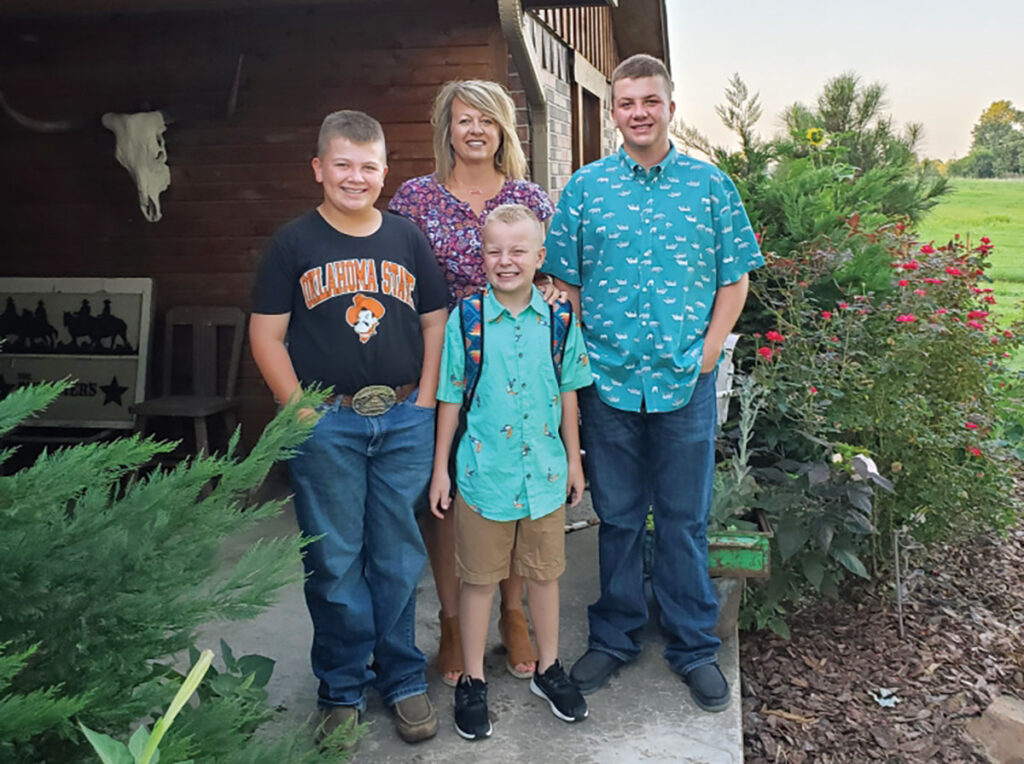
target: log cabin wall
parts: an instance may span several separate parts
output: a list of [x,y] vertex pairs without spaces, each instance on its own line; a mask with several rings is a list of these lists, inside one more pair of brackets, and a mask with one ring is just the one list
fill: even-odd
[[[507,81],[507,49],[499,29],[495,4],[465,0],[426,10],[407,3],[210,14],[159,14],[80,17],[0,19],[0,87],[11,106],[38,119],[88,118],[88,124],[73,132],[45,135],[25,131],[0,113],[0,276],[153,277],[156,283],[157,323],[154,339],[159,342],[162,314],[171,306],[186,304],[236,305],[248,310],[250,285],[266,240],[280,225],[316,204],[321,197],[309,167],[320,119],[338,108],[364,109],[382,121],[388,141],[390,171],[381,207],[402,180],[433,170],[429,108],[440,84],[450,79],[476,77]],[[114,135],[99,124],[104,111],[126,112],[166,107],[178,117],[165,133],[172,185],[161,197],[163,220],[151,224],[142,219],[133,182],[113,157]],[[245,441],[252,442],[275,409],[246,347],[239,386]],[[244,54],[236,110],[228,117],[226,106],[239,55]],[[151,356],[150,389],[160,376],[158,346]]]

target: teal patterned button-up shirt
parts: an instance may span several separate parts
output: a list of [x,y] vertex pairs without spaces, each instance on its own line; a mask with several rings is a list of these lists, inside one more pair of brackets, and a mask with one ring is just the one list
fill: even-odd
[[624,150],[576,170],[562,193],[546,239],[547,257],[542,270],[581,288],[583,332],[601,400],[615,408],[628,411],[668,412],[688,404],[700,372],[704,339],[718,288],[739,281],[745,273],[764,264],[754,233],[732,180],[710,164],[679,154],[673,146],[664,160],[648,170],[629,157]]
[[[562,414],[561,393],[587,386],[593,382],[581,331],[574,316],[567,335],[562,365],[561,386],[557,382],[551,354],[550,309],[535,287],[529,305],[515,317],[487,290],[482,301],[484,318],[483,364],[467,420],[467,431],[457,449],[457,488],[468,505],[487,519],[502,521],[544,517],[565,503],[567,487],[567,456],[559,432]],[[465,357],[460,316],[457,308],[448,318],[437,399],[451,403],[462,404]]]

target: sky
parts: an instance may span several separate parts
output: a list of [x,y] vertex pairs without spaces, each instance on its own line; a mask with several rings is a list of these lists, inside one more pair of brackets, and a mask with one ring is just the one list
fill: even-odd
[[714,112],[733,73],[739,73],[752,93],[759,92],[763,115],[757,127],[764,136],[776,133],[780,127],[779,113],[795,101],[812,104],[828,79],[844,72],[856,72],[864,83],[879,82],[886,86],[887,109],[898,126],[912,121],[924,124],[925,132],[919,155],[942,160],[964,156],[970,148],[972,127],[992,101],[1008,99],[1019,109],[1024,109],[1024,2],[1005,0],[886,0],[861,0],[857,3],[790,3],[741,0],[722,2],[667,0],[669,42],[677,115],[720,145],[736,145]]

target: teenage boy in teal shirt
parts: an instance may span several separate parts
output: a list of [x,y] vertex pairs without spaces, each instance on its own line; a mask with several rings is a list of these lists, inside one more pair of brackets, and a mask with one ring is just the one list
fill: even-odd
[[576,390],[593,383],[582,336],[574,317],[570,322],[558,382],[550,348],[552,312],[532,282],[544,256],[542,225],[528,208],[516,204],[500,205],[489,214],[483,232],[483,267],[490,286],[481,299],[484,340],[480,374],[467,416],[466,433],[457,447],[457,495],[450,501],[449,455],[465,390],[465,348],[460,311],[454,311],[448,320],[440,374],[437,442],[430,492],[431,509],[439,518],[454,503],[456,531],[456,571],[462,583],[459,618],[465,670],[455,688],[455,722],[457,733],[468,739],[482,739],[491,735],[483,661],[495,585],[509,576],[510,556],[516,572],[526,579],[539,656],[530,691],[548,701],[553,714],[570,723],[587,717],[587,703],[565,674],[558,659],[559,577],[565,568],[564,535],[565,502],[579,503],[584,487],[579,441]]
[[589,648],[570,673],[584,695],[601,688],[618,668],[638,657],[641,634],[648,617],[643,581],[642,542],[649,507],[653,506],[655,538],[652,584],[667,642],[665,656],[673,670],[684,679],[696,704],[709,712],[727,708],[731,691],[716,661],[720,642],[713,632],[719,608],[708,572],[707,521],[712,495],[716,417],[715,369],[725,340],[741,312],[747,293],[749,271],[765,263],[733,181],[716,167],[676,152],[667,131],[674,111],[671,80],[663,62],[641,53],[623,61],[613,72],[611,116],[624,141],[618,152],[577,170],[563,190],[546,241],[550,257],[543,268],[582,310],[583,331],[597,384],[580,395],[584,446],[588,457],[591,494],[600,523],[599,536],[600,598],[589,608]]

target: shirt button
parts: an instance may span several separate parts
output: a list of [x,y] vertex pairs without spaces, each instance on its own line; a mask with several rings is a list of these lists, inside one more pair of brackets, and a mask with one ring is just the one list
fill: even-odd
[[524,420],[525,420],[529,418],[529,414],[528,413],[523,415]]
[[531,473],[527,473],[526,476],[527,479],[531,479],[532,478],[532,474]]
[[525,388],[527,385],[524,381],[521,385],[522,388]]
[[521,351],[518,355],[519,358],[523,358],[524,356],[524,355]]

